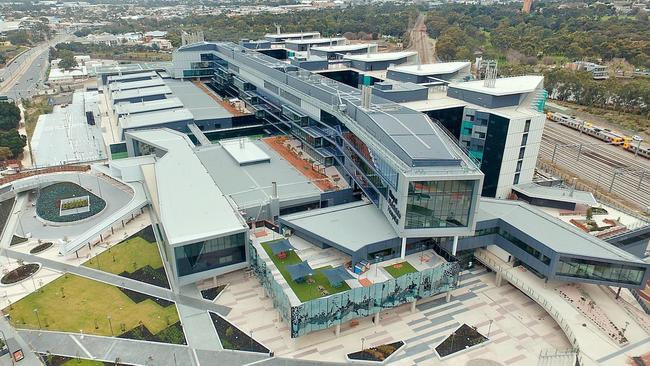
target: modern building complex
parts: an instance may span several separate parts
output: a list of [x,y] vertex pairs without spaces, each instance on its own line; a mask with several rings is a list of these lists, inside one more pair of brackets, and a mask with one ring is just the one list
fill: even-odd
[[[243,44],[201,42],[180,47],[166,72],[109,76],[103,86],[120,126],[127,158],[109,161],[108,168],[116,178],[141,182],[155,214],[154,227],[175,285],[186,285],[250,266],[277,307],[281,318],[289,323],[292,337],[335,326],[337,333],[344,322],[455,289],[461,267],[470,265],[475,251],[485,249],[508,265],[522,266],[546,280],[591,283],[641,289],[650,276],[650,266],[622,245],[614,245],[544,212],[544,206],[577,211],[596,204],[591,195],[538,186],[532,182],[545,117],[542,111],[546,96],[541,75],[471,81],[468,62],[417,66],[415,53],[340,54],[323,45],[318,71],[308,71],[293,59],[276,59]],[[310,37],[291,35],[266,36],[266,42],[300,45],[309,40],[320,42],[318,33]],[[307,296],[298,289],[306,276],[317,273],[328,282]],[[345,72],[358,73],[343,83],[327,76],[331,66],[343,63]],[[380,267],[385,264],[414,268],[407,275],[392,277]],[[287,265],[277,259],[300,247],[299,263]]]

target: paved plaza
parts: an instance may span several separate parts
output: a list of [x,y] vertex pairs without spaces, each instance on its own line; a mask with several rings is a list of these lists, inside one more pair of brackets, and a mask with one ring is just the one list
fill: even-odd
[[[226,318],[248,333],[253,332],[253,337],[282,357],[324,361],[344,362],[346,353],[357,351],[361,348],[361,339],[365,338],[364,347],[379,345],[400,340],[406,341],[406,349],[394,356],[391,363],[397,365],[469,365],[470,359],[477,366],[476,359],[495,361],[494,365],[535,365],[541,351],[570,348],[570,344],[557,324],[541,307],[518,290],[509,285],[496,288],[494,273],[487,272],[483,267],[478,266],[463,275],[460,288],[454,291],[450,302],[446,303],[444,295],[418,304],[415,313],[407,305],[381,313],[379,325],[375,326],[369,317],[360,320],[357,326],[343,326],[339,338],[335,336],[333,329],[316,332],[297,339],[290,339],[288,324],[279,321],[270,298],[265,297],[257,279],[242,271],[218,279],[230,284],[216,302],[233,309]],[[480,332],[489,336],[491,342],[470,352],[458,355],[442,362],[438,359],[433,348],[463,323],[477,327]]]

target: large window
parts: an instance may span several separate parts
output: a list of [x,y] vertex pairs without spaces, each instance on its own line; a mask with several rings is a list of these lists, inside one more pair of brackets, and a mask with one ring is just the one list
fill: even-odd
[[206,241],[194,243],[174,248],[175,257],[179,276],[187,275],[243,262],[246,260],[245,255],[245,246],[246,242],[244,233],[239,233],[233,235],[211,239]]
[[591,260],[565,257],[561,257],[558,263],[556,274],[562,276],[604,281],[636,285],[640,285],[644,277],[645,269],[641,267],[636,267],[628,265],[602,262]]
[[475,181],[462,180],[460,181],[423,181],[409,182],[409,191],[407,200],[406,219],[405,227],[409,229],[455,227],[468,227]]

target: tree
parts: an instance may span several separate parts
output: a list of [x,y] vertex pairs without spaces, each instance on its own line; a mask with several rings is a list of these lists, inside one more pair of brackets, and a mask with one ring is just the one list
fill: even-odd
[[74,57],[74,53],[72,51],[66,50],[60,50],[59,53],[61,60],[59,63],[59,67],[65,69],[71,69],[77,66],[77,63]]
[[0,130],[4,131],[13,129],[17,128],[20,121],[20,111],[18,107],[13,103],[4,102],[0,102]]
[[0,146],[3,146],[9,148],[12,154],[11,158],[16,158],[22,153],[23,149],[26,144],[26,136],[19,134],[16,129],[8,131],[0,131]]
[[10,148],[4,146],[0,146],[0,160],[4,161],[5,160],[10,159],[12,156],[12,152]]

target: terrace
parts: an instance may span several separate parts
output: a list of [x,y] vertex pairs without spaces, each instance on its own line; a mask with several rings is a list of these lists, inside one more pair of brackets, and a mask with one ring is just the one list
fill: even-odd
[[[350,256],[335,248],[329,248],[323,249],[298,236],[293,236],[286,238],[267,228],[258,228],[253,233],[253,244],[259,255],[271,270],[274,278],[280,285],[292,305],[296,305],[353,289],[370,286],[407,275],[435,268],[448,262],[432,250],[428,250],[408,255],[404,259],[396,258],[379,261],[375,263],[367,263],[360,274],[354,273]],[[311,274],[303,279],[295,280],[288,267],[305,262],[312,268]],[[292,249],[278,250],[275,246],[283,242],[288,243]],[[350,277],[340,279],[342,268]],[[328,270],[339,268],[338,273],[328,275]]]

